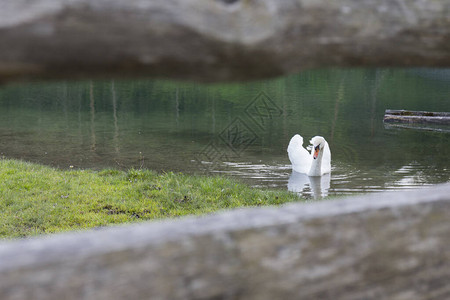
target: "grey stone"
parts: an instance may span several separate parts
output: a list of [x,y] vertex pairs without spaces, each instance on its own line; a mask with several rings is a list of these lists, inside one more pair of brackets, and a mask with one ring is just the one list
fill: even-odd
[[242,209],[203,217],[155,222],[80,233],[74,233],[0,243],[0,299],[347,299],[450,299],[450,259],[450,184],[406,192],[382,193],[330,201],[291,204],[280,207]]
[[311,68],[328,67],[415,66],[450,67],[450,2],[446,0],[276,0],[100,0],[1,0],[0,5],[0,82],[23,79],[140,76],[154,76],[209,81],[242,80],[281,75]]

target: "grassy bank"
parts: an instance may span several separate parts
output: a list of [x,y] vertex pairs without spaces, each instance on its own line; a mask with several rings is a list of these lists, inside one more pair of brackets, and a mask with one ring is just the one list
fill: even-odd
[[146,170],[132,170],[125,172],[114,170],[93,171],[89,170],[74,170],[64,171],[40,165],[13,160],[0,159],[0,238],[26,237],[39,234],[91,228],[107,225],[190,215],[199,215],[232,208],[248,206],[273,205],[300,200],[297,196],[288,192],[254,189],[232,180],[222,177],[203,177],[169,173],[161,174]]

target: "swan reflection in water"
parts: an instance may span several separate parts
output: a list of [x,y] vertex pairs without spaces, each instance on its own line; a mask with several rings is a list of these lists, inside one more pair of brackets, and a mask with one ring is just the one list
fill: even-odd
[[319,199],[328,196],[328,192],[330,188],[330,182],[331,178],[330,173],[325,174],[321,176],[309,176],[305,174],[294,171],[293,170],[288,182],[288,190],[296,193],[301,196],[305,194],[310,194],[307,191],[309,186],[310,192],[314,199]]

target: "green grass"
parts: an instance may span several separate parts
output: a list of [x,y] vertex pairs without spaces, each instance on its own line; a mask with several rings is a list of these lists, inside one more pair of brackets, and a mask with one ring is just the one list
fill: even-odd
[[299,201],[298,196],[290,192],[264,190],[251,188],[244,184],[222,177],[208,177],[169,173],[160,174],[147,170],[130,170],[126,172],[115,170],[94,171],[90,170],[72,170],[64,171],[40,165],[13,160],[0,159],[0,238],[26,237],[41,234],[85,229],[115,224],[184,216],[205,214],[227,209],[249,206],[274,205],[292,201]]

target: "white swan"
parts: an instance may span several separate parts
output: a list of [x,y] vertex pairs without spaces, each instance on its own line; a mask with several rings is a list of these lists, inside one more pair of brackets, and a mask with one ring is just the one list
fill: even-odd
[[303,138],[299,134],[295,134],[291,139],[287,149],[288,155],[292,165],[293,170],[299,173],[303,173],[309,176],[319,176],[331,172],[331,153],[328,144],[324,138],[320,136],[315,136],[309,141],[312,145],[311,152],[310,154],[303,146]]

